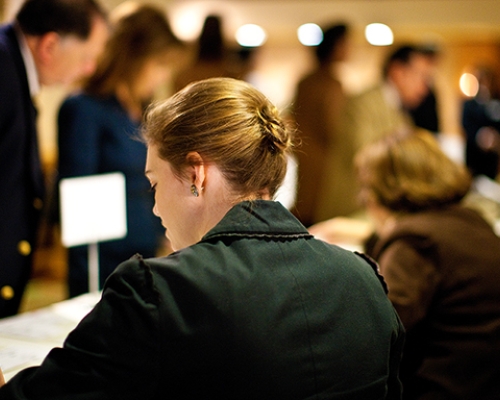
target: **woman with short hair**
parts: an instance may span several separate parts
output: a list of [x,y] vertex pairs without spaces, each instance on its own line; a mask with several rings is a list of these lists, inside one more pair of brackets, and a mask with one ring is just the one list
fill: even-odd
[[464,206],[461,201],[469,191],[471,180],[465,166],[456,163],[443,153],[437,141],[430,133],[423,131],[412,131],[388,137],[366,147],[356,156],[355,163],[360,185],[360,199],[374,222],[376,233],[369,252],[378,262],[389,289],[389,295],[407,331],[407,336],[401,369],[404,399],[495,399],[500,392],[500,371],[497,364],[500,356],[500,239],[489,224],[475,211]]

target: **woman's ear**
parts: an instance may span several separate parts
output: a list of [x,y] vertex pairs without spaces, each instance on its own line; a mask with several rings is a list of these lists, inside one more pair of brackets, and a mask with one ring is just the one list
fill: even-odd
[[195,186],[199,193],[201,192],[205,185],[206,171],[203,159],[198,152],[189,152],[186,156],[186,161],[188,165],[188,178],[190,179],[190,183]]

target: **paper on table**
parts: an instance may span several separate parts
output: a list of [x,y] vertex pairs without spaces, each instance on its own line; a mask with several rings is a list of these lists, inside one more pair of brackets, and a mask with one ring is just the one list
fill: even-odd
[[48,351],[46,347],[38,347],[22,345],[11,345],[4,348],[0,348],[0,362],[3,373],[7,373],[12,370],[17,369],[23,366],[27,366],[31,364],[37,364],[47,355]]
[[19,315],[13,318],[3,320],[0,326],[0,335],[17,339],[27,339],[37,341],[46,341],[52,339],[57,339],[69,332],[75,324],[74,322],[54,313],[47,309],[35,311]]
[[97,292],[85,294],[42,309],[18,315],[0,320],[0,365],[7,381],[20,370],[27,367],[40,364],[52,348],[62,346],[65,339],[70,331],[74,329],[79,322],[94,306],[100,299],[101,294]]
[[86,316],[90,312],[100,299],[101,295],[101,292],[92,292],[61,302],[62,303],[57,303],[51,306],[53,312],[60,316],[64,317],[71,321],[78,322]]
[[0,336],[11,337],[17,339],[25,339],[37,341],[46,341],[54,339],[58,342],[66,336],[94,306],[100,298],[100,293],[93,293],[84,295],[58,303],[46,308],[18,315],[14,317],[3,319],[0,324]]

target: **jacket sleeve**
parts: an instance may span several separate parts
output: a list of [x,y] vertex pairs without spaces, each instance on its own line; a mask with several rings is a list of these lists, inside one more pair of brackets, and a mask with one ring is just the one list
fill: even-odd
[[43,399],[60,400],[64,399],[81,400],[115,399],[132,400],[152,398],[157,389],[159,369],[158,300],[153,288],[151,274],[148,268],[139,258],[124,262],[108,280],[104,289],[102,299],[95,307],[68,336],[62,348],[53,349],[40,366],[24,370],[12,378],[0,391],[0,399]]
[[388,296],[398,313],[407,332],[424,318],[431,303],[440,280],[432,248],[419,243],[414,243],[410,240],[400,239],[391,243],[380,256],[379,261],[380,268],[388,287]]

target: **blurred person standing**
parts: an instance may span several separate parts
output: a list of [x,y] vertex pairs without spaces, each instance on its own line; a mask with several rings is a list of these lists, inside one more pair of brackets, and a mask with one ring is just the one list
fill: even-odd
[[59,84],[69,84],[82,77],[91,74],[95,69],[97,57],[103,49],[108,33],[105,13],[94,0],[27,0],[22,5],[13,22],[0,27],[0,185],[0,318],[17,313],[31,271],[33,254],[36,245],[38,225],[44,201],[44,182],[38,146],[36,124],[37,111],[32,99],[39,91],[41,86]]
[[[62,103],[59,115],[59,178],[64,178],[122,171],[126,181],[127,233],[125,238],[101,243],[99,247],[100,288],[107,277],[120,262],[139,252],[146,257],[155,256],[164,235],[164,230],[151,212],[153,205],[153,198],[143,172],[146,155],[146,147],[137,137],[144,109],[152,99],[156,89],[164,83],[168,76],[173,53],[180,43],[173,33],[163,11],[151,5],[127,2],[120,5],[111,15],[112,34],[94,74],[84,83],[82,91],[71,96]],[[68,248],[68,284],[71,297],[88,291],[88,245]]]
[[[338,126],[345,99],[341,83],[334,74],[333,67],[346,58],[347,52],[347,45],[348,27],[344,24],[336,24],[325,29],[322,42],[314,48],[317,64],[316,68],[298,83],[293,108],[293,113],[298,129],[301,143],[296,155],[298,162],[298,184],[295,213],[302,223],[307,226],[318,221],[316,217],[320,190],[322,182],[325,178],[325,167],[329,156],[336,157],[337,144],[340,132]],[[341,178],[335,175],[328,176],[328,179],[336,180]]]
[[490,68],[482,67],[477,70],[476,74],[479,82],[479,89],[477,95],[473,98],[464,101],[462,111],[462,124],[466,137],[466,164],[473,176],[484,175],[491,179],[496,179],[499,171],[500,149],[500,80],[496,73]]
[[375,86],[359,94],[348,99],[342,116],[338,144],[335,154],[328,158],[329,163],[326,167],[325,176],[339,177],[339,179],[327,179],[323,181],[322,187],[323,191],[319,200],[317,220],[324,220],[341,215],[348,215],[360,210],[356,197],[358,191],[353,163],[354,154],[365,145],[401,129],[410,129],[415,126],[407,110],[418,105],[428,93],[429,88],[428,84],[433,72],[433,64],[423,49],[415,45],[403,45],[398,47],[389,54],[384,64],[382,74],[382,81]]
[[[434,72],[428,83],[428,93],[418,105],[414,107],[410,107],[409,110],[410,115],[416,127],[419,127],[427,130],[437,135],[440,131],[440,123],[438,101],[438,96],[436,90]],[[436,69],[439,62],[440,52],[436,45],[428,44],[422,47],[423,54],[426,54],[430,61]]]
[[227,50],[223,33],[223,22],[220,16],[216,15],[208,15],[205,19],[202,29],[196,44],[196,56],[192,63],[181,69],[174,78],[174,88],[176,92],[181,89],[189,83],[200,80],[213,77],[237,77],[231,71],[229,67]]

